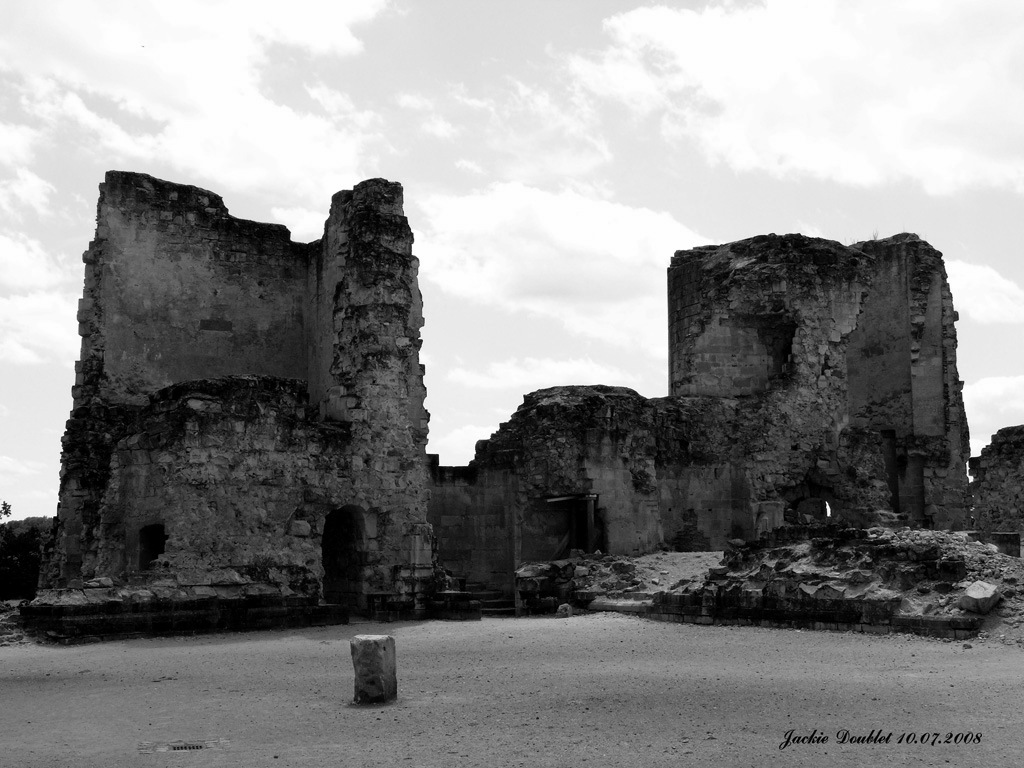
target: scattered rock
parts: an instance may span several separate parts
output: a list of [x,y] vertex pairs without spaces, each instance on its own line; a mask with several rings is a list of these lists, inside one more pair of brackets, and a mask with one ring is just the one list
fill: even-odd
[[999,591],[995,585],[982,581],[975,581],[967,587],[959,602],[959,608],[979,614],[986,614],[998,603],[1001,598]]

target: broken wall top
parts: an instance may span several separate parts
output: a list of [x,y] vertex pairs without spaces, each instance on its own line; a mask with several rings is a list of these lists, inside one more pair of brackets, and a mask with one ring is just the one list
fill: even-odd
[[800,283],[819,284],[824,281],[864,279],[868,258],[856,249],[846,247],[834,241],[797,234],[778,235],[769,234],[725,244],[701,246],[692,249],[677,251],[671,260],[670,271],[678,269],[699,270],[701,282],[722,292],[733,286],[749,286],[767,294],[773,281],[784,280],[795,281],[794,288]]

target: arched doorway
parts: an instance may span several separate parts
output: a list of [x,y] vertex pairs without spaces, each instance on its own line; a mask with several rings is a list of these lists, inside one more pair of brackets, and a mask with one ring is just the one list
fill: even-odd
[[323,583],[323,599],[328,603],[345,605],[351,608],[361,608],[359,597],[362,593],[363,568],[366,563],[366,511],[357,505],[345,505],[329,513],[324,522],[321,546],[324,572]]

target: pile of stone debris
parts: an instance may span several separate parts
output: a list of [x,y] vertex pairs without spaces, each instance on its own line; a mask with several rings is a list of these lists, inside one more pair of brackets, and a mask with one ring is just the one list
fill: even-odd
[[[759,544],[736,541],[727,553],[685,553],[663,552],[636,558],[602,555],[584,555],[548,564],[530,564],[521,569],[517,582],[526,607],[541,612],[566,601],[593,610],[616,610],[643,614],[658,613],[660,606],[685,604],[687,596],[717,594],[720,608],[723,594],[737,594],[737,607],[754,594],[767,605],[767,595],[779,597],[779,605],[801,601],[841,611],[855,605],[883,606],[903,628],[915,622],[921,629],[906,630],[953,638],[953,633],[933,632],[933,627],[970,626],[982,636],[1024,646],[1024,561],[998,552],[995,547],[972,539],[969,533],[875,527],[869,530],[791,531]],[[879,624],[887,621],[879,613]]]

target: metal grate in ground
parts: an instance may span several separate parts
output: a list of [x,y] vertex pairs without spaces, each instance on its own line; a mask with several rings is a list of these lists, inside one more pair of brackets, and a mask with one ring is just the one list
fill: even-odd
[[166,753],[170,752],[181,753],[189,753],[210,750],[223,750],[228,748],[230,742],[225,739],[215,739],[213,740],[184,740],[161,742],[154,742],[148,741],[140,743],[138,749],[139,753]]

